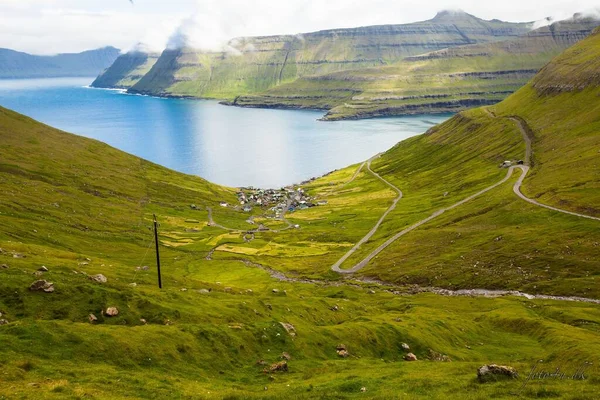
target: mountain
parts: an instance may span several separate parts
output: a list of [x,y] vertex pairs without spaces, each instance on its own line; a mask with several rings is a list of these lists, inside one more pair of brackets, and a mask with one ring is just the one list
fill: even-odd
[[261,92],[278,85],[294,81],[300,77],[389,64],[408,56],[466,44],[484,43],[512,38],[529,31],[531,24],[502,22],[497,20],[485,21],[463,12],[442,12],[429,21],[400,25],[387,25],[345,29],[338,29],[295,35],[240,38],[233,39],[229,44],[230,51],[213,53],[187,48],[165,50],[150,71],[131,88],[129,92],[164,96],[187,97],[232,98],[242,94]]
[[528,82],[536,72],[555,56],[591,33],[600,23],[598,19],[576,16],[532,31],[513,39],[497,42],[454,47],[409,57],[389,66],[355,70],[301,78],[294,82],[275,87],[261,94],[242,96],[227,104],[249,107],[284,108],[309,108],[327,110],[324,120],[355,119],[410,114],[454,112],[475,106],[497,103]]
[[137,83],[154,65],[160,56],[160,53],[154,52],[142,46],[139,46],[134,49],[126,53],[119,56],[110,67],[101,73],[91,85],[92,87],[105,88],[114,88],[125,89],[130,87]]
[[[600,29],[544,66],[531,82],[495,106],[466,111],[364,163],[334,172],[301,186],[324,204],[284,216],[300,228],[282,229],[282,221],[265,218],[259,206],[250,215],[218,202],[239,203],[234,190],[169,170],[97,142],[54,129],[0,107],[0,335],[0,398],[250,398],[293,399],[398,398],[458,399],[471,398],[512,398],[517,392],[525,398],[597,398],[600,348],[599,221],[581,216],[600,217],[600,134]],[[510,365],[521,377],[478,379],[477,370],[487,364]],[[152,215],[157,214],[164,289],[156,288]],[[579,371],[591,379],[527,379],[532,368],[547,371]],[[351,250],[355,251],[339,265],[345,271],[378,249],[382,250],[351,276],[332,271],[331,266]],[[52,283],[50,293],[28,289],[37,279]],[[498,168],[505,160],[524,160],[512,168]],[[520,183],[526,201],[514,192]],[[260,222],[270,230],[256,229]]]
[[113,47],[106,47],[77,53],[68,53],[51,56],[47,56],[33,55],[8,49],[0,49],[0,79],[42,78],[53,77],[85,77],[96,76],[115,61],[120,54],[120,50]]

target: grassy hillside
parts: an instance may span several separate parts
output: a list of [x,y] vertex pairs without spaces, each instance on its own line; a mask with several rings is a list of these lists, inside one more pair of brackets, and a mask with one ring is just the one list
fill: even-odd
[[157,61],[160,54],[142,49],[136,49],[119,56],[112,65],[100,74],[91,85],[93,87],[126,89],[132,86],[140,80],[152,67]]
[[232,50],[228,52],[209,53],[189,48],[165,50],[153,68],[137,83],[131,88],[130,92],[166,96],[182,96],[230,99],[243,94],[261,92],[278,85],[294,81],[300,77],[389,64],[408,56],[460,45],[491,42],[515,37],[528,31],[530,24],[501,22],[497,20],[485,21],[463,12],[442,12],[429,21],[400,25],[388,25],[323,31],[298,35],[241,38],[233,39],[229,44]]
[[[0,398],[132,398],[287,399],[420,398],[425,399],[596,398],[600,381],[600,304],[514,297],[493,298],[449,296],[418,292],[429,285],[447,288],[523,289],[530,293],[577,295],[600,299],[598,286],[600,242],[598,222],[562,214],[525,203],[510,188],[518,175],[482,196],[445,213],[394,243],[352,278],[333,273],[329,267],[371,228],[397,194],[363,167],[355,176],[358,165],[335,172],[304,187],[328,204],[287,215],[300,229],[257,232],[253,240],[244,240],[249,214],[218,206],[220,200],[235,204],[234,192],[199,179],[170,171],[94,141],[61,132],[5,109],[0,111],[0,267],[0,320],[0,385]],[[421,136],[402,142],[373,161],[371,168],[405,193],[376,234],[343,267],[350,265],[399,230],[502,179],[506,172],[499,163],[525,157],[525,141],[512,117],[526,122],[533,144],[533,167],[525,182],[524,193],[546,203],[598,216],[598,168],[600,87],[594,79],[583,81],[579,75],[598,70],[600,31],[548,65],[533,82],[496,107],[465,112]],[[521,377],[482,384],[476,378],[476,368],[489,363],[512,365]],[[153,212],[159,216],[164,290],[156,288],[150,225]],[[527,379],[528,372],[539,359],[544,372],[559,369],[571,376],[587,361],[586,380]],[[54,293],[27,290],[36,278],[54,282]],[[264,372],[286,352],[288,372]],[[214,207],[213,218],[232,230],[207,225],[207,206]],[[403,361],[405,342],[419,361]],[[107,283],[93,282],[88,276],[100,273],[107,277]],[[340,358],[335,349],[344,343],[350,356]],[[262,211],[255,206],[254,219],[276,226],[261,216]],[[372,283],[373,277],[397,283],[393,286]],[[120,314],[110,318],[104,311],[116,306]]]
[[0,79],[46,78],[53,77],[85,77],[96,76],[115,61],[119,55],[120,50],[112,47],[103,48],[70,54],[60,54],[52,56],[44,56],[34,55],[7,49],[0,49]]
[[294,82],[273,88],[262,94],[243,96],[236,99],[233,104],[237,106],[279,108],[314,108],[328,110],[324,120],[368,118],[381,116],[460,111],[474,106],[495,104],[528,82],[547,62],[567,48],[590,34],[600,21],[590,18],[577,17],[572,19],[558,22],[523,35],[517,38],[499,42],[453,47],[407,58],[390,66],[348,71],[322,75],[304,77]]

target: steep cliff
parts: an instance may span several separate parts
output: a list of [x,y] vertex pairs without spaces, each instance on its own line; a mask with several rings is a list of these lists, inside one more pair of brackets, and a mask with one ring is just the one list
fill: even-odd
[[165,50],[153,68],[137,83],[131,88],[130,92],[167,96],[178,96],[228,98],[232,99],[238,95],[261,92],[280,84],[292,82],[301,77],[391,64],[405,57],[461,45],[493,42],[516,37],[529,31],[530,23],[508,23],[496,20],[485,21],[463,12],[441,12],[434,18],[427,21],[401,25],[387,25],[345,29],[336,29],[297,35],[237,38],[229,42],[230,52],[209,53],[189,48]]
[[129,88],[140,80],[152,67],[158,59],[160,53],[153,52],[143,49],[136,49],[119,56],[110,67],[101,73],[91,85],[92,87],[107,88]]
[[456,111],[477,105],[493,104],[503,99],[527,82],[544,65],[563,50],[588,36],[600,21],[577,16],[527,33],[517,38],[493,43],[483,43],[449,48],[408,57],[393,65],[305,77],[291,83],[273,88],[261,94],[237,97],[231,104],[249,107],[290,108],[311,108],[329,110],[325,118],[329,120],[366,118],[391,115]]

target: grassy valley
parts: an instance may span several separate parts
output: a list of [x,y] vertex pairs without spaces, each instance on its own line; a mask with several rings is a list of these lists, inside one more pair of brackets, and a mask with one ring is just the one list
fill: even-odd
[[[506,160],[523,160],[532,166],[521,188],[526,196],[558,208],[599,218],[598,116],[600,112],[599,30],[548,64],[530,83],[496,106],[465,111],[423,135],[404,141],[367,163],[346,168],[301,186],[314,198],[328,203],[284,215],[297,229],[280,230],[281,221],[266,219],[258,206],[249,214],[219,203],[239,204],[234,190],[163,168],[92,140],[64,133],[5,109],[0,109],[0,261],[0,342],[0,398],[262,398],[266,399],[439,398],[596,398],[599,383],[600,311],[598,303],[511,296],[493,298],[450,295],[431,288],[521,290],[533,295],[564,295],[599,299],[600,222],[542,208],[521,200],[511,189],[523,171],[517,168],[507,181],[468,202],[447,211],[394,242],[353,275],[335,273],[330,267],[369,231],[399,195],[390,185],[400,188],[403,195],[372,236],[340,266],[350,268],[399,231],[504,179],[508,169],[498,167]],[[545,371],[559,367],[571,375],[588,361],[585,380],[525,380],[530,369],[542,358]],[[478,366],[494,363],[515,366],[521,377],[482,383],[475,377]],[[151,215],[159,215],[164,290],[158,290],[153,266]],[[270,228],[245,240],[250,215]],[[30,284],[39,278],[54,282],[54,292],[29,291]],[[269,370],[283,359],[288,372]],[[104,283],[90,279],[98,273],[108,278]],[[209,223],[209,206],[215,221],[229,230]],[[404,361],[409,350],[419,361]],[[108,316],[111,306],[120,310],[117,316]],[[532,160],[525,156],[531,140]]]

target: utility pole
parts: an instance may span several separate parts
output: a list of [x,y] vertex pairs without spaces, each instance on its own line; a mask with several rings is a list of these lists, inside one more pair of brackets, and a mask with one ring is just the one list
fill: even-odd
[[156,215],[154,213],[154,234],[155,238],[156,254],[157,263],[158,279],[158,285],[161,290],[162,288],[162,284],[161,275],[160,264],[159,247],[157,221]]

